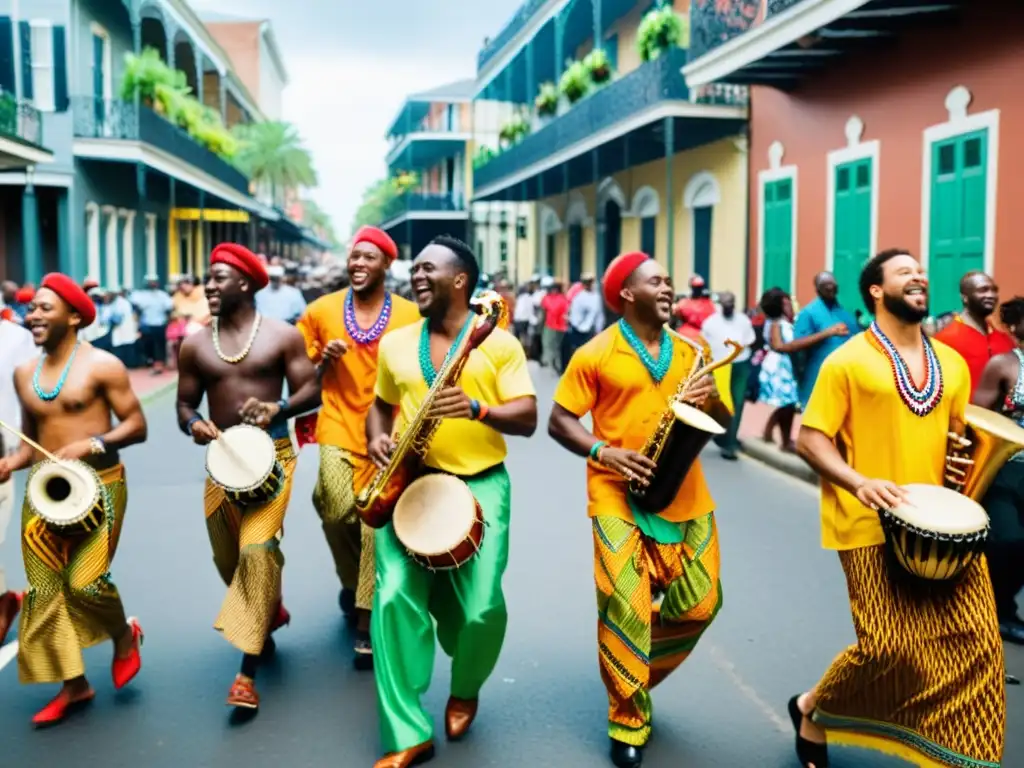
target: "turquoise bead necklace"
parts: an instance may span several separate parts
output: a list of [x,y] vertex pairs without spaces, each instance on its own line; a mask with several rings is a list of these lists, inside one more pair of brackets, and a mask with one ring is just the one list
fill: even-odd
[[40,378],[44,362],[48,356],[44,353],[40,355],[34,374],[32,381],[33,388],[37,396],[42,400],[48,402],[55,400],[59,395],[65,384],[77,352],[81,342],[77,341],[56,384],[54,389],[49,392],[44,391],[40,384]]
[[670,369],[673,357],[673,346],[668,331],[662,327],[659,343],[659,350],[657,360],[653,357],[628,323],[623,319],[619,319],[619,325],[620,331],[626,340],[639,357],[655,382],[660,384]]
[[[419,346],[419,360],[421,372],[429,388],[433,386],[437,375],[431,359],[430,340],[429,321],[424,319],[421,332]],[[459,333],[445,357],[442,367],[460,346],[466,334],[473,323],[474,315],[472,311],[466,323]]]

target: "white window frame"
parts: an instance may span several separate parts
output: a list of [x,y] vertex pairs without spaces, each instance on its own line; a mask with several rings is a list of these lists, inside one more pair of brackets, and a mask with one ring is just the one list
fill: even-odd
[[798,234],[798,211],[799,207],[798,188],[798,167],[794,165],[782,166],[781,162],[784,154],[784,146],[776,140],[769,148],[769,168],[758,173],[758,203],[757,294],[754,299],[756,303],[765,290],[764,281],[765,249],[765,189],[767,184],[786,179],[791,180],[793,201],[791,222],[792,228],[791,240],[792,248],[790,283],[790,292],[797,292]]
[[923,132],[922,162],[921,233],[920,261],[925,270],[929,270],[930,252],[931,190],[933,144],[976,131],[987,130],[985,235],[983,271],[995,279],[995,260],[996,210],[998,183],[997,176],[999,153],[999,129],[1001,112],[998,108],[970,115],[966,112],[973,96],[965,86],[957,86],[948,93],[945,103],[949,116],[948,122],[927,127]]
[[[43,19],[28,20],[30,31],[30,60],[29,65],[33,88],[33,104],[40,112],[54,112],[56,108],[55,77],[56,53],[53,43],[53,22]],[[35,44],[36,30],[45,30],[49,54],[49,60],[45,61],[39,58],[41,46]],[[48,101],[43,101],[40,97],[40,81],[47,83]]]
[[861,141],[864,125],[857,116],[851,116],[846,127],[847,146],[841,149],[830,151],[826,156],[827,174],[825,270],[831,272],[834,267],[834,244],[836,221],[835,199],[836,193],[836,170],[842,165],[867,159],[871,160],[871,201],[870,205],[871,227],[869,242],[869,259],[877,253],[877,245],[880,175],[880,150],[881,144],[879,140]]

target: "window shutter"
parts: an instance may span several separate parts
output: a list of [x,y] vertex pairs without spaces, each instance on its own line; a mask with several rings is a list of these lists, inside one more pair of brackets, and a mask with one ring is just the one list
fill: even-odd
[[53,30],[53,56],[54,78],[54,103],[56,112],[64,112],[68,110],[69,106],[68,81],[67,77],[65,26],[54,25]]
[[32,62],[31,33],[31,28],[29,22],[23,21],[19,23],[20,31],[21,57],[22,89],[22,98],[26,100],[32,100],[34,96]]
[[15,66],[13,52],[13,26],[10,16],[0,16],[0,90],[14,96],[16,92],[15,81]]

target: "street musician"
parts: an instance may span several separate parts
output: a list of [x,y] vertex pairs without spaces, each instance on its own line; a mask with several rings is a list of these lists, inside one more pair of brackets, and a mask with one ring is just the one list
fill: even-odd
[[[697,376],[691,387],[680,387],[690,376],[699,353],[708,361],[711,352],[702,341],[691,341],[667,331],[674,295],[671,280],[658,262],[643,253],[626,253],[613,260],[603,278],[604,300],[621,319],[581,347],[573,356],[556,390],[549,426],[550,435],[571,452],[588,458],[588,511],[592,521],[598,601],[598,642],[601,674],[609,697],[609,731],[612,763],[621,768],[639,766],[651,732],[651,690],[684,661],[720,610],[719,551],[713,501],[697,458],[667,506],[655,515],[643,510],[633,500],[628,484],[650,485],[659,466],[641,450],[664,414],[669,400],[682,393],[684,401],[709,410],[719,399],[711,376]],[[593,434],[579,421],[588,411],[593,417]],[[646,563],[637,580],[635,563]],[[657,606],[654,595],[664,598]]]
[[[456,570],[432,571],[412,558],[389,521],[376,532],[376,589],[371,618],[381,735],[385,755],[374,768],[403,768],[428,761],[434,754],[432,722],[419,700],[434,667],[434,618],[441,647],[452,659],[451,695],[446,708],[446,733],[450,741],[463,737],[476,717],[479,693],[497,663],[508,621],[501,580],[507,563],[511,486],[504,462],[507,450],[502,434],[531,436],[536,428],[536,399],[523,348],[512,334],[494,325],[478,347],[469,350],[464,340],[475,319],[469,303],[480,271],[469,246],[446,235],[433,240],[414,260],[411,278],[414,299],[424,320],[386,333],[379,345],[376,396],[366,423],[369,456],[383,471],[406,444],[408,425],[422,423],[423,410],[434,428],[423,459],[428,470],[463,479],[486,522],[486,533],[475,556]],[[404,491],[399,502],[406,501],[415,483]]]

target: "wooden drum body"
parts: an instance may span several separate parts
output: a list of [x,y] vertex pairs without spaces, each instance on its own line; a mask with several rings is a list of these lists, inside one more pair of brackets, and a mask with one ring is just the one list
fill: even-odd
[[273,439],[263,430],[251,425],[239,425],[223,431],[218,438],[208,445],[206,455],[206,471],[212,482],[222,489],[229,500],[240,507],[262,505],[276,497],[285,485],[285,470],[278,461]]
[[485,527],[483,512],[467,484],[453,475],[433,473],[422,476],[410,484],[396,503],[392,522],[396,536],[414,560],[427,569],[435,571],[457,569],[477,555],[483,540]]
[[989,531],[989,518],[980,504],[955,491],[940,486],[912,484],[905,486],[911,500],[895,509],[882,511],[880,515],[889,550],[902,567],[912,576],[929,581],[945,581],[959,578],[984,550]]
[[101,480],[93,468],[81,461],[67,460],[59,462],[46,460],[37,464],[31,472],[26,489],[26,496],[31,512],[43,520],[52,531],[62,536],[86,536],[98,530],[106,521],[105,497]]

